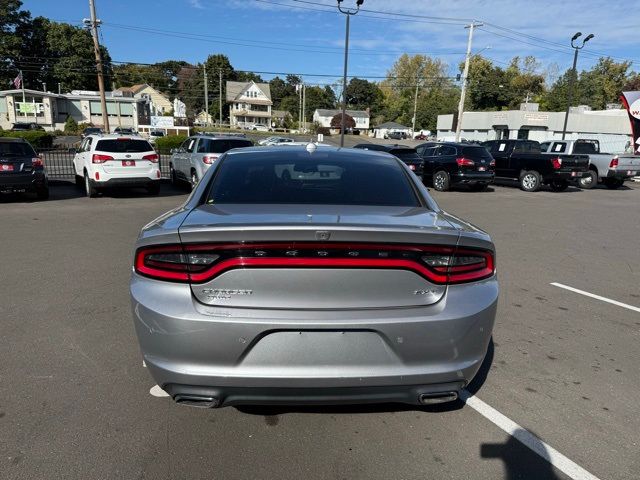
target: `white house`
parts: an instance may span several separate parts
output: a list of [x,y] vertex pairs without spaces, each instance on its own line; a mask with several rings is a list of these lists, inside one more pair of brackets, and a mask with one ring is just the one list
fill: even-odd
[[412,138],[412,133],[413,133],[411,128],[395,122],[386,122],[373,128],[374,138],[388,138],[388,134],[392,132],[399,132],[405,134],[406,138]]
[[[59,94],[28,89],[13,89],[0,92],[0,126],[4,129],[11,129],[14,123],[24,122],[37,123],[47,131],[63,130],[67,118],[71,117],[78,123],[89,123],[98,127],[102,127],[102,111],[99,93],[92,91],[75,91],[65,94]],[[123,97],[120,93],[106,92],[106,107],[111,129],[119,126],[137,129],[140,124],[149,125],[150,117],[149,101],[145,98]]]
[[[318,124],[322,127],[331,128],[331,121],[334,116],[340,114],[342,110],[336,109],[315,109],[313,116],[313,122]],[[369,129],[370,116],[368,111],[362,110],[350,110],[346,109],[346,114],[352,117],[355,122],[355,128],[362,131],[368,131]]]
[[231,127],[250,127],[254,125],[263,125],[270,128],[272,125],[272,103],[269,83],[243,82],[226,81],[226,100],[230,105],[230,121]]
[[[537,111],[537,104],[529,104],[521,106],[521,110],[477,112],[464,112],[462,119],[461,139],[480,141],[498,139],[527,139],[539,141],[558,140],[562,138],[565,112],[551,112]],[[596,111],[584,106],[572,108],[569,115],[567,129],[567,139],[598,139],[602,150],[606,152],[619,153],[625,151],[631,140],[631,130],[627,111],[620,108]],[[454,114],[438,115],[437,124],[437,136],[439,140],[447,141],[455,139]]]
[[131,96],[137,98],[148,98],[150,105],[151,115],[156,116],[161,116],[172,113],[173,105],[168,97],[148,84],[138,84],[130,87],[121,87],[115,90],[114,89],[114,94],[121,92],[123,96]]

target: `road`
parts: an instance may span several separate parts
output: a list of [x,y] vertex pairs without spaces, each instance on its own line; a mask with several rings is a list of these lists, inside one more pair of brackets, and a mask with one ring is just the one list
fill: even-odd
[[[279,478],[338,479],[565,479],[570,478],[470,406],[462,403],[424,410],[399,406],[300,408],[254,408],[207,410],[182,407],[148,394],[154,383],[143,367],[129,309],[128,284],[133,245],[139,229],[151,219],[185,200],[187,193],[164,184],[159,198],[131,191],[87,200],[70,184],[55,183],[48,202],[0,196],[2,287],[0,361],[0,470],[2,479],[212,479]],[[576,464],[600,479],[633,479],[640,473],[639,421],[634,401],[640,394],[639,312],[551,285],[556,282],[634,306],[640,306],[639,184],[616,191],[606,190],[525,193],[502,185],[480,194],[461,190],[433,195],[443,208],[491,232],[497,246],[501,293],[492,357],[487,363],[486,380],[478,382],[477,398],[536,435]]]

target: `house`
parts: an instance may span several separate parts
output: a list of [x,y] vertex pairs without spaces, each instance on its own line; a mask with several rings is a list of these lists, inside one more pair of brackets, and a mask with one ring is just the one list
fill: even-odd
[[[479,141],[498,139],[528,139],[542,142],[561,139],[564,124],[565,112],[554,112],[538,111],[537,104],[527,103],[522,105],[520,110],[476,112],[464,112],[461,127],[461,139]],[[631,141],[631,131],[628,114],[624,109],[593,110],[585,106],[571,107],[567,127],[566,139],[595,139],[599,140],[602,151],[619,153],[625,151]],[[437,136],[439,140],[449,141],[455,139],[456,127],[453,114],[437,116]]]
[[292,117],[289,111],[282,110],[272,110],[272,126],[276,128],[284,128],[287,124],[292,122]]
[[[77,123],[91,124],[98,127],[102,127],[102,110],[99,92],[91,91],[75,91],[65,94],[59,94],[28,89],[13,89],[0,92],[0,128],[5,129],[11,129],[14,123],[23,122],[33,122],[39,124],[47,131],[62,130],[68,117],[72,117]],[[128,127],[137,129],[139,125],[149,124],[150,120],[149,100],[145,98],[125,97],[122,93],[106,92],[106,106],[111,130],[117,127]]]
[[124,96],[139,98],[148,98],[150,103],[151,116],[161,116],[171,114],[173,110],[173,105],[168,97],[148,84],[139,84],[128,87],[121,87],[113,91],[116,95],[119,91]]
[[[331,121],[334,116],[342,113],[342,111],[338,109],[315,109],[313,116],[313,122],[318,124],[322,127],[331,128]],[[370,116],[368,110],[351,110],[347,109],[346,114],[352,117],[355,122],[355,128],[362,131],[368,131],[369,129]]]
[[374,138],[388,138],[388,134],[391,132],[399,132],[405,134],[407,138],[412,138],[412,133],[413,133],[411,128],[395,122],[386,122],[382,124],[377,126],[373,128]]
[[263,125],[270,128],[272,124],[272,102],[269,84],[265,83],[226,81],[226,100],[230,105],[230,126],[238,128],[249,128],[255,125]]

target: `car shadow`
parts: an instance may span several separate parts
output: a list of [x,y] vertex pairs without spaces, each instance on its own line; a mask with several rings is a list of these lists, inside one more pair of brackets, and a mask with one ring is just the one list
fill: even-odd
[[[462,409],[465,405],[463,400],[459,399],[455,401],[433,405],[414,405],[390,403],[378,404],[334,405],[239,405],[234,407],[240,412],[251,415],[263,416],[266,418],[289,413],[332,414],[358,414],[385,413],[418,411],[428,413],[440,413]],[[470,393],[475,395],[486,381],[494,359],[494,346],[493,339],[491,339],[483,362],[478,372],[466,390]]]
[[[549,453],[544,445],[536,436],[524,429],[517,429],[505,443],[485,443],[480,446],[480,456],[484,459],[499,459],[504,463],[506,480],[560,480],[549,461]],[[517,439],[522,439],[537,450],[534,451]]]

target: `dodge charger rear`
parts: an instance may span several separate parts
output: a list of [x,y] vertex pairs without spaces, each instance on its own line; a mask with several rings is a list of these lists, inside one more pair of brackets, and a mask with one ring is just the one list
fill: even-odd
[[486,354],[494,322],[498,293],[494,245],[487,233],[441,210],[415,175],[400,160],[386,153],[347,149],[317,149],[313,146],[254,148],[227,152],[212,166],[184,205],[159,217],[143,228],[137,242],[130,288],[135,328],[146,365],[157,384],[179,403],[207,408],[243,404],[305,404],[395,402],[421,405],[455,400],[476,374]]

